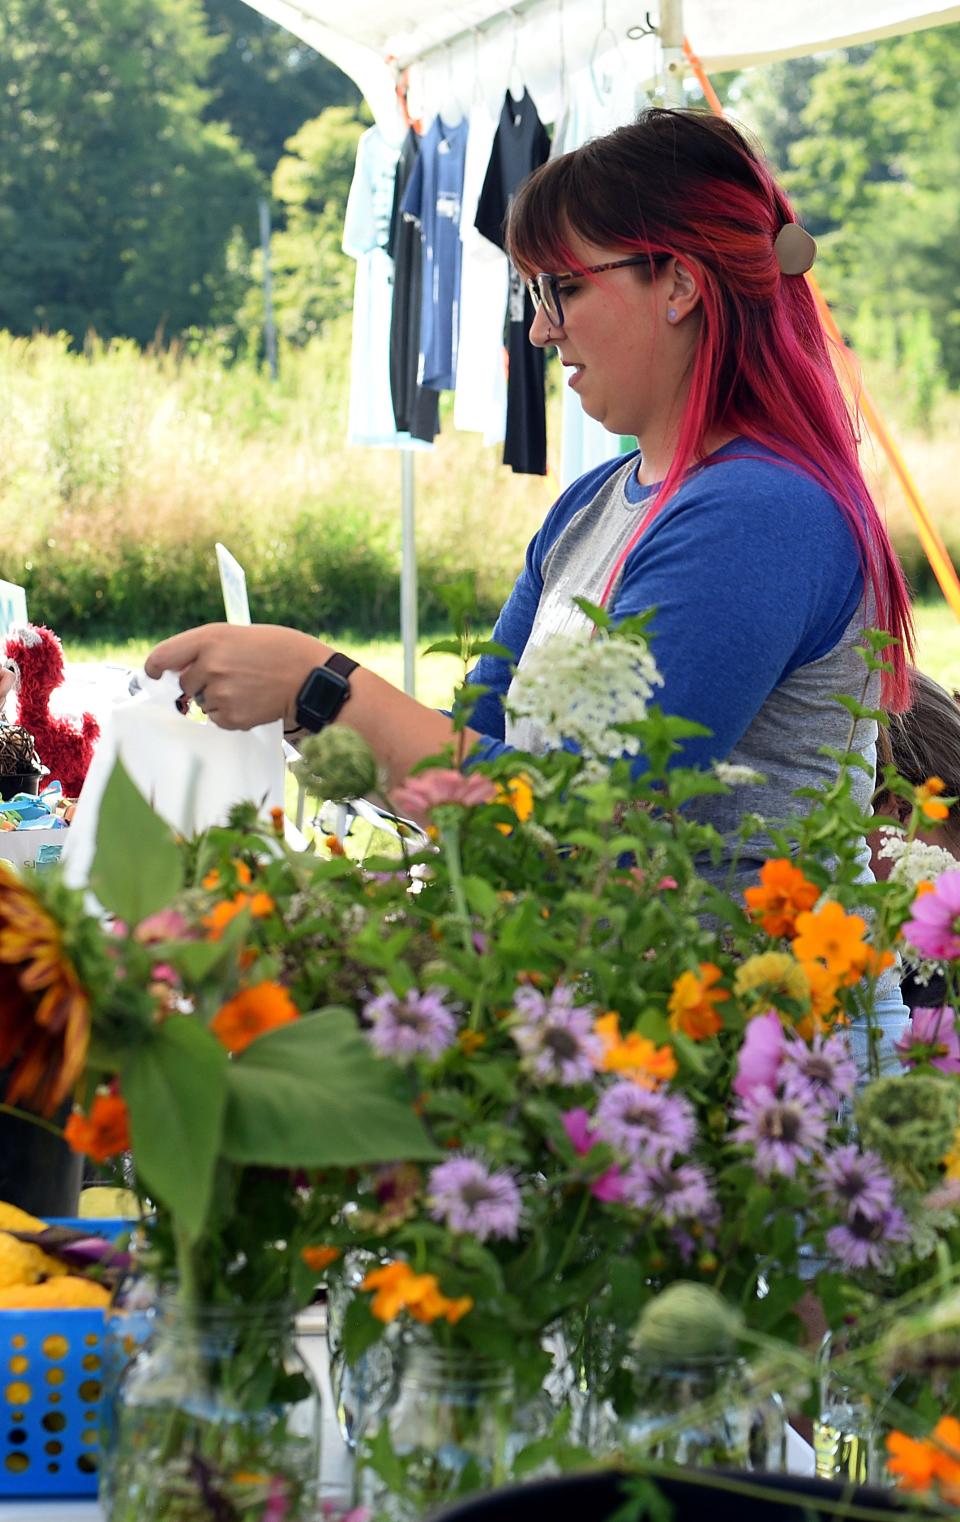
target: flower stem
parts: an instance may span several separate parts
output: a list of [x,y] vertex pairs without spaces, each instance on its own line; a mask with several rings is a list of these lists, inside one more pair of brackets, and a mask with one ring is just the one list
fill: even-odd
[[470,918],[464,890],[459,830],[459,825],[445,825],[441,830],[441,839],[448,866],[451,892],[455,908],[455,916],[460,924],[464,950],[470,955],[473,951],[470,927]]
[[583,1191],[579,1207],[570,1233],[565,1243],[553,1272],[555,1277],[559,1277],[566,1265],[572,1253],[580,1238],[584,1222],[589,1208],[591,1196],[589,1191],[586,1187]]
[[6,1114],[34,1125],[51,1133],[62,1140],[65,1132],[60,1127],[42,1117],[8,1104],[0,1102],[0,1114]]

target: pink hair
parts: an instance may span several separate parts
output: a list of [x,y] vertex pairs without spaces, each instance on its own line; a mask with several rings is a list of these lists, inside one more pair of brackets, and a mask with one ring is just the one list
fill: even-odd
[[883,673],[882,700],[893,712],[909,706],[907,658],[913,651],[912,615],[905,578],[859,466],[857,426],[839,385],[810,289],[803,277],[782,275],[772,245],[781,226],[797,218],[759,153],[731,122],[700,112],[650,109],[629,125],[545,164],[524,183],[511,208],[507,241],[516,266],[527,271],[583,271],[567,240],[569,232],[600,247],[650,254],[650,276],[663,256],[681,260],[697,281],[703,312],[676,452],[654,504],[657,510],[678,488],[689,468],[704,457],[706,437],[721,430],[771,448],[797,469],[811,474],[837,502],[855,540],[864,579],[876,605],[873,621],[901,642],[887,654],[893,670]]

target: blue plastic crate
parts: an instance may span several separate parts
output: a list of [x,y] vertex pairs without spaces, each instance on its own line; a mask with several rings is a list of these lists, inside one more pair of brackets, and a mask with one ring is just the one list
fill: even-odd
[[[95,1496],[98,1487],[99,1433],[104,1358],[105,1312],[93,1309],[0,1310],[0,1497]],[[111,1220],[62,1220],[50,1224],[76,1225],[112,1240],[131,1228],[131,1221]]]

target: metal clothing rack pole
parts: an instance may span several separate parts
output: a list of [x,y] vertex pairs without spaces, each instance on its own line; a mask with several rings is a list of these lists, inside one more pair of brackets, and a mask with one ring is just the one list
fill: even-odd
[[416,679],[416,652],[418,632],[418,588],[415,525],[415,475],[413,450],[401,450],[401,553],[400,614],[403,655],[403,684],[405,693],[415,697]]

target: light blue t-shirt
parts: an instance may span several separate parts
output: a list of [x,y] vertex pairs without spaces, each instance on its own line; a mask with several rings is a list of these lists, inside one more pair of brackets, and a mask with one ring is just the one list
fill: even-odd
[[468,124],[465,119],[454,127],[447,126],[438,115],[421,142],[419,155],[402,200],[401,212],[417,221],[421,228],[423,267],[419,385],[437,390],[455,389],[456,379],[462,247],[459,232]]

